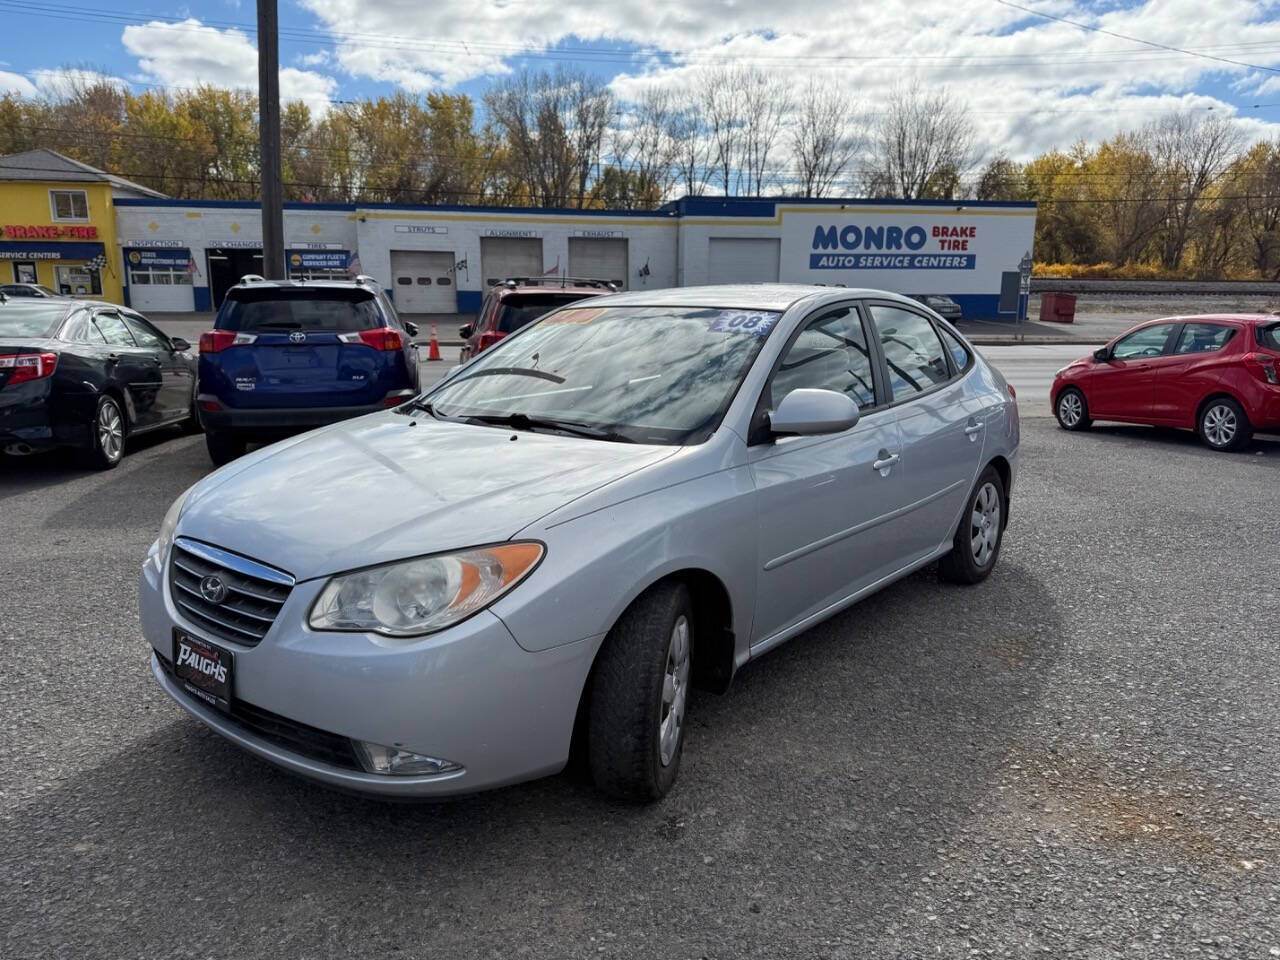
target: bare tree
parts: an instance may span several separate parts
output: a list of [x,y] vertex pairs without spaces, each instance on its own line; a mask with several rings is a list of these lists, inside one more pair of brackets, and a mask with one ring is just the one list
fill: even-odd
[[710,145],[706,127],[697,97],[691,96],[676,102],[668,126],[669,138],[673,147],[673,162],[676,179],[686,196],[699,196],[705,193],[712,171],[710,164]]
[[615,119],[617,112],[616,100],[602,79],[580,70],[570,71],[557,70],[556,79],[564,89],[568,110],[569,147],[573,157],[576,176],[576,206],[581,209],[585,204],[588,184],[599,172],[602,149],[606,133]]
[[622,116],[612,135],[614,162],[625,174],[624,195],[618,199],[629,208],[655,206],[664,200],[676,175],[677,145],[673,136],[673,122],[678,112],[675,100],[670,90],[655,87],[647,90],[633,108]]
[[723,66],[704,70],[698,80],[698,96],[701,116],[709,144],[709,162],[725,196],[731,195],[735,162],[739,159],[742,134],[742,89],[738,86],[737,71]]
[[791,134],[791,147],[801,183],[801,195],[807,197],[826,197],[845,177],[856,155],[864,148],[865,134],[854,122],[856,106],[840,87],[813,76],[804,88]]
[[1166,269],[1175,270],[1180,266],[1190,238],[1198,225],[1205,195],[1222,174],[1243,141],[1235,123],[1223,116],[1209,115],[1198,117],[1186,114],[1168,116],[1152,125],[1150,133],[1156,161],[1168,200],[1161,250],[1162,263]]
[[872,141],[872,155],[866,177],[868,184],[883,190],[888,187],[896,197],[916,199],[936,190],[948,170],[958,180],[971,166],[973,147],[972,124],[967,107],[945,88],[925,92],[914,79],[909,85],[898,85],[890,92]]
[[771,176],[770,155],[781,133],[784,120],[791,110],[791,103],[787,85],[783,79],[756,66],[747,66],[734,71],[734,86],[737,91],[741,116],[739,145],[738,179],[746,194],[758,196],[762,193],[767,177]]

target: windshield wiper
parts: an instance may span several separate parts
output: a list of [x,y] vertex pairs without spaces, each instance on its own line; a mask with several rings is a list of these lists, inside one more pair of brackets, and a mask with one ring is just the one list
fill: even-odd
[[546,380],[559,384],[565,382],[565,378],[552,373],[531,368],[515,367],[495,367],[475,371],[454,382],[459,383],[476,377],[496,375],[507,375],[532,377]]
[[613,430],[593,426],[589,424],[552,418],[532,416],[521,412],[500,415],[492,414],[467,415],[466,420],[473,422],[499,426],[506,426],[520,430],[548,429],[599,440],[632,443],[637,442],[632,438]]

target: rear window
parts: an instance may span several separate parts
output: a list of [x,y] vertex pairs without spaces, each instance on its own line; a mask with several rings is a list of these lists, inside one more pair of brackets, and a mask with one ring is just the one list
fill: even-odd
[[1259,345],[1272,350],[1280,350],[1280,322],[1276,322],[1268,325],[1257,328],[1257,336]]
[[264,288],[231,291],[218,316],[215,326],[219,329],[242,331],[287,330],[330,331],[341,332],[377,328],[385,324],[376,304],[374,295],[370,290],[325,288],[299,289]]
[[41,338],[53,336],[67,312],[66,302],[58,301],[51,304],[36,298],[27,298],[20,301],[12,300],[0,304],[0,337],[15,338]]
[[512,333],[555,308],[584,299],[579,295],[555,294],[539,294],[511,295],[502,301],[499,310],[497,331],[504,333]]

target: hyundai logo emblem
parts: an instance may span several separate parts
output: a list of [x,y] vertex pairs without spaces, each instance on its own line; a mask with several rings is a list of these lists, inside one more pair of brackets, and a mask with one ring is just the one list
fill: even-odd
[[226,599],[228,592],[227,586],[221,578],[215,575],[209,575],[202,579],[199,586],[201,596],[211,604],[220,604]]
[[289,340],[294,343],[302,343],[306,341],[306,334],[302,331],[294,331],[289,334]]

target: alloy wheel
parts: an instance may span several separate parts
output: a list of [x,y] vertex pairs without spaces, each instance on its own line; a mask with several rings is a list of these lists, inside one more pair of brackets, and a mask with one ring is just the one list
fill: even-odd
[[659,722],[659,744],[661,765],[667,767],[676,755],[683,729],[690,670],[690,625],[687,617],[682,614],[675,620],[669,642],[663,680],[662,699]]
[[988,482],[981,487],[975,499],[971,515],[971,548],[974,561],[978,567],[985,567],[993,557],[998,543],[1000,524],[1000,495],[993,483]]
[[98,443],[103,456],[110,462],[118,460],[122,456],[124,437],[123,420],[119,409],[113,401],[108,400],[103,403],[99,409],[96,426]]
[[1060,419],[1065,426],[1072,427],[1078,425],[1083,415],[1083,405],[1079,394],[1071,391],[1062,394],[1058,402],[1058,410]]
[[1223,447],[1229,445],[1236,435],[1239,425],[1235,411],[1225,404],[1217,404],[1207,409],[1203,417],[1203,427],[1204,435],[1211,445],[1218,447]]

